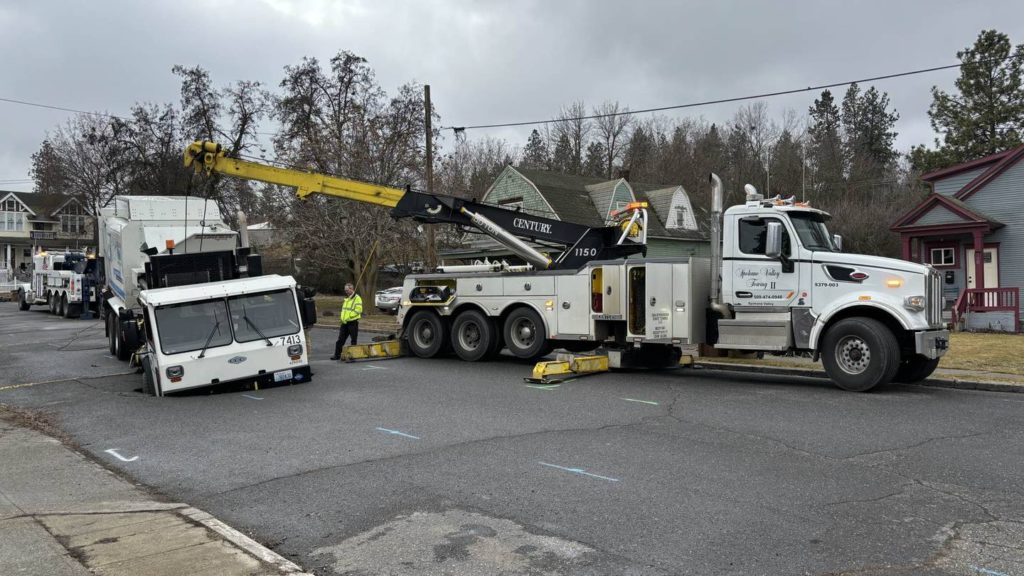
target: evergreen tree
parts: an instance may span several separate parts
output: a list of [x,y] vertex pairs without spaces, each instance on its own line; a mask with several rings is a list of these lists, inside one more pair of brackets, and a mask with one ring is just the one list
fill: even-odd
[[1024,136],[1024,45],[1019,45],[1014,49],[1007,35],[994,30],[981,31],[973,46],[956,53],[963,65],[955,85],[959,94],[949,94],[936,87],[932,88],[933,100],[929,113],[933,129],[942,135],[942,142],[935,140],[936,150],[929,150],[924,145],[915,147],[911,153],[911,161],[916,169],[925,171],[967,161],[1002,151],[1020,145]]
[[607,177],[605,170],[605,164],[607,157],[606,151],[603,142],[595,141],[589,144],[587,148],[583,169],[583,175],[595,177]]
[[549,168],[550,159],[547,144],[541,134],[534,128],[529,137],[527,143],[523,150],[522,158],[520,162],[521,167],[529,169],[537,169],[541,170]]
[[643,125],[639,125],[632,133],[629,139],[626,150],[624,164],[629,171],[631,179],[637,181],[643,181],[648,178],[653,164],[656,144],[651,131]]
[[894,147],[896,136],[895,124],[900,116],[894,111],[889,111],[889,99],[887,94],[878,92],[873,86],[862,94],[857,84],[851,84],[843,100],[841,120],[845,137],[843,147],[846,164],[849,168],[849,182],[857,186],[886,178],[892,171],[899,156]]
[[573,148],[567,134],[562,134],[558,139],[551,160],[551,169],[559,172],[572,173],[574,165],[574,155]]
[[802,145],[789,131],[784,129],[774,146],[770,164],[771,195],[779,194],[785,197],[794,196],[799,200],[803,198],[802,187],[804,174],[802,170],[803,154]]
[[808,161],[811,167],[815,188],[824,192],[834,194],[841,190],[845,172],[843,145],[840,132],[841,123],[839,110],[830,91],[825,89],[809,110],[811,124],[808,130],[809,138]]

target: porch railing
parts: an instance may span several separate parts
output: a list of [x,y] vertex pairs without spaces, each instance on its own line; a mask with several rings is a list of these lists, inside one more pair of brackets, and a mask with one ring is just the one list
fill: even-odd
[[1014,313],[1014,332],[1020,332],[1020,288],[1016,287],[1003,288],[968,289],[962,292],[953,306],[952,317],[954,324],[959,324],[960,320],[969,312],[1010,311]]

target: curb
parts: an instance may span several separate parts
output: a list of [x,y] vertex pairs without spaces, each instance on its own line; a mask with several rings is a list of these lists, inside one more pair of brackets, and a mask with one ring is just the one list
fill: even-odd
[[194,507],[185,507],[177,512],[187,518],[202,525],[218,534],[225,540],[263,562],[272,566],[284,574],[295,576],[314,576],[313,574],[306,572],[296,564],[288,560],[240,532],[217,519],[210,514]]
[[[824,371],[816,369],[792,368],[746,364],[723,363],[703,361],[698,361],[696,365],[711,370],[728,372],[729,371],[749,373],[765,373],[773,375],[795,376],[828,379],[828,377]],[[929,387],[1019,393],[1024,393],[1024,384],[961,380],[959,379],[931,378],[911,385]]]

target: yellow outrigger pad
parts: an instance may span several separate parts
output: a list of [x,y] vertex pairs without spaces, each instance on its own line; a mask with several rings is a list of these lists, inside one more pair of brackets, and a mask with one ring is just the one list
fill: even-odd
[[346,361],[396,358],[402,356],[401,344],[399,340],[387,340],[379,342],[374,342],[370,344],[349,345],[344,347],[342,351],[342,359]]
[[609,371],[607,356],[600,355],[590,356],[558,355],[556,360],[536,363],[531,377],[523,379],[529,382],[543,384],[553,384],[588,375]]

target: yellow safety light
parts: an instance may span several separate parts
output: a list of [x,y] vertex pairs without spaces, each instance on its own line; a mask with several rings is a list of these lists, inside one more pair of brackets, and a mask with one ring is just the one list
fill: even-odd
[[900,288],[903,283],[902,279],[896,278],[886,280],[885,285],[889,288]]
[[868,301],[872,300],[872,297],[869,295],[863,295],[859,296],[858,300],[863,301]]

